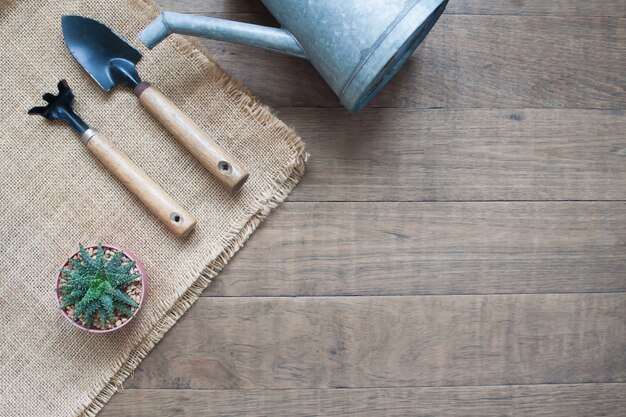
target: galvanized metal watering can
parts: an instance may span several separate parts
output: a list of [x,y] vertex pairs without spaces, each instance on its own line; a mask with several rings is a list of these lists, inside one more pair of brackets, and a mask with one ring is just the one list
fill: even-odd
[[343,106],[353,113],[359,111],[381,90],[406,61],[428,33],[444,10],[448,0],[289,0],[261,0],[283,28],[273,28],[215,18],[169,12],[162,13],[139,34],[139,38],[148,48],[152,48],[172,33],[203,37],[249,45],[290,55],[309,59],[340,99]]

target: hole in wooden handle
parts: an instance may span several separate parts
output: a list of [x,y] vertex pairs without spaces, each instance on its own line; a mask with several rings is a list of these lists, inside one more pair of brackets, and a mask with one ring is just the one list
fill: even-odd
[[232,167],[228,162],[224,161],[219,161],[218,164],[218,168],[222,174],[229,175],[232,173]]
[[183,220],[181,215],[175,212],[170,215],[171,220],[175,223],[181,223],[182,221]]

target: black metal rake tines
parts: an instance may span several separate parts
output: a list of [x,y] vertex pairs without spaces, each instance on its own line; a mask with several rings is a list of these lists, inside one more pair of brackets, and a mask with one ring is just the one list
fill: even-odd
[[61,80],[58,84],[59,94],[56,96],[50,93],[46,93],[41,97],[49,104],[45,106],[38,106],[31,108],[28,112],[28,114],[39,114],[50,120],[56,120],[62,117],[58,112],[59,108],[70,109],[73,102],[74,96],[66,80]]
[[66,80],[61,80],[58,84],[59,93],[55,95],[48,93],[43,94],[43,98],[48,104],[45,106],[37,106],[30,109],[27,114],[32,114],[40,115],[51,121],[58,120],[63,120],[80,135],[90,127],[73,111],[72,107],[74,95]]

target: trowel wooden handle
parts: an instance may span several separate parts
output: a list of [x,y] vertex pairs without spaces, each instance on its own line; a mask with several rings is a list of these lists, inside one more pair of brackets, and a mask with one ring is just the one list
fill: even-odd
[[139,99],[140,103],[184,146],[188,149],[193,156],[214,176],[231,189],[238,190],[245,182],[249,176],[248,172],[229,155],[226,150],[213,141],[206,133],[171,101],[156,88],[145,82],[141,82],[134,90],[135,94]]
[[185,236],[196,226],[196,218],[178,203],[125,154],[112,143],[92,129],[88,129],[81,138],[86,147],[93,153],[110,172],[114,175],[166,225],[176,236]]

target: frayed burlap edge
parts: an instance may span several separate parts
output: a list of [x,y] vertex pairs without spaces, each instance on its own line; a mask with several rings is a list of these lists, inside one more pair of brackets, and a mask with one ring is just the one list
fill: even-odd
[[[233,256],[245,243],[261,222],[277,206],[284,201],[303,175],[308,156],[303,142],[292,130],[274,116],[268,108],[262,104],[238,81],[229,77],[209,53],[198,41],[178,35],[171,35],[179,52],[190,56],[213,81],[218,83],[235,102],[242,109],[268,128],[274,129],[284,137],[296,156],[294,163],[282,170],[274,186],[274,190],[259,201],[254,213],[243,226],[234,228],[230,233],[227,245],[219,255],[208,263],[194,283],[153,327],[142,341],[132,350],[127,358],[117,365],[119,369],[100,391],[89,395],[91,402],[84,409],[76,410],[76,415],[95,416],[119,389],[126,378],[133,372],[143,359],[165,334],[191,306]],[[160,8],[151,0],[130,0],[154,19],[160,12]]]

